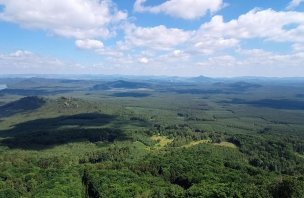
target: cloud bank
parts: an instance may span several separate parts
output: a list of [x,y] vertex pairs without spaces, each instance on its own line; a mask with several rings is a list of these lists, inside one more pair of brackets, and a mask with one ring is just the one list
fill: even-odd
[[[274,75],[287,76],[304,75],[304,71],[302,67],[304,60],[304,13],[299,11],[284,10],[278,11],[271,9],[260,9],[254,8],[228,21],[224,15],[214,15],[207,17],[208,13],[215,13],[223,8],[224,2],[220,0],[168,0],[159,5],[149,6],[147,0],[135,0],[134,10],[143,14],[147,12],[155,14],[165,14],[169,18],[174,17],[181,21],[205,18],[196,28],[188,29],[177,27],[169,27],[160,20],[158,25],[150,26],[138,25],[134,19],[130,19],[127,12],[118,9],[117,5],[110,0],[46,0],[42,1],[32,0],[25,1],[15,0],[0,0],[0,4],[5,6],[0,15],[0,20],[17,24],[23,28],[43,30],[49,34],[73,40],[77,48],[90,51],[103,59],[101,62],[87,67],[85,72],[118,73],[124,74],[193,75],[201,74],[214,76],[221,75],[255,75],[259,72],[263,75],[271,75],[272,70]],[[62,71],[61,67],[76,72],[83,71],[80,65],[44,56],[40,56],[28,51],[20,50],[8,54],[2,53],[0,57],[1,71],[9,71],[19,67],[20,72],[28,68],[34,71],[44,71],[41,67],[48,68],[49,72]],[[278,50],[271,50],[269,46],[275,46],[280,45],[290,46],[283,53]],[[295,9],[302,1],[294,0],[289,3],[288,9]],[[248,47],[248,42],[258,42],[267,47]],[[76,66],[74,71],[70,65]]]
[[175,17],[189,20],[190,19],[195,19],[200,18],[207,14],[208,12],[213,13],[217,12],[219,10],[223,7],[223,3],[222,0],[169,0],[159,5],[155,6],[145,6],[144,3],[148,0],[136,0],[135,4],[134,5],[134,10],[137,12],[148,12],[156,14],[161,13],[162,13]]

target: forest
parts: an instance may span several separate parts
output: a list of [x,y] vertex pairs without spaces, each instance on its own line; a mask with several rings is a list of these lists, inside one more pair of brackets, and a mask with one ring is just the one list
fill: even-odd
[[195,78],[165,78],[113,77],[105,79],[41,78],[6,78],[0,78],[0,119],[0,198],[25,197],[50,198],[57,197],[106,198],[115,197],[158,198],[166,197],[177,198],[191,197],[216,198],[304,198],[304,79],[241,78],[221,79],[201,77]]

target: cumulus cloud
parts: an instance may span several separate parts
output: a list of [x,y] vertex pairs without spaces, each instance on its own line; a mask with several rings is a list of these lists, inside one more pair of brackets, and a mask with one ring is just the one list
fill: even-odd
[[210,22],[202,25],[201,30],[202,31],[206,32],[210,35],[224,36],[229,37],[241,39],[257,38],[261,38],[275,41],[280,42],[304,42],[304,13],[300,12],[283,12],[285,11],[278,12],[271,9],[263,10],[259,10],[255,9],[241,16],[237,19],[232,20],[228,22],[224,22],[223,16],[214,16]]
[[223,1],[221,0],[168,0],[161,4],[156,6],[145,6],[144,3],[148,0],[136,0],[135,4],[134,5],[134,10],[137,12],[163,13],[171,16],[186,19],[196,19],[202,17],[208,13],[209,12],[213,13],[219,10],[223,7]]
[[304,60],[304,53],[279,54],[267,51],[260,49],[242,49],[238,51],[237,57],[230,55],[212,56],[203,61],[197,63],[199,73],[203,73],[209,76],[254,76],[285,77],[289,77],[302,76],[304,71],[302,64]]
[[76,42],[75,43],[78,48],[83,49],[93,50],[102,49],[104,46],[102,42],[98,40],[87,39],[85,40],[76,40]]
[[191,36],[194,33],[175,28],[167,28],[167,27],[163,25],[152,27],[139,27],[134,25],[130,25],[125,28],[125,45],[129,46],[142,47],[161,50],[169,50],[176,46],[182,44],[188,40]]
[[[301,65],[301,50],[303,53],[304,33],[304,13],[298,12],[275,11],[271,9],[263,10],[254,9],[242,15],[237,18],[226,22],[223,16],[215,16],[208,22],[204,23],[196,30],[190,31],[174,28],[169,28],[163,25],[152,27],[139,27],[133,24],[129,25],[125,28],[125,41],[120,43],[119,48],[124,50],[130,53],[127,60],[131,59],[134,54],[138,53],[138,50],[149,50],[154,52],[149,55],[149,64],[167,66],[165,65],[183,66],[196,64],[202,66],[213,68],[218,72],[218,67],[226,68],[228,65],[231,72],[238,73],[235,67],[245,66],[240,74],[248,75],[256,73],[250,69],[262,64],[267,67],[274,69],[276,65],[280,67],[286,67],[291,66],[300,70],[296,65]],[[245,50],[240,51],[243,41],[248,39],[255,39],[270,40],[273,42],[280,42],[291,43],[295,52],[288,54],[277,54],[260,50],[245,51]],[[134,58],[140,63],[146,62],[146,59],[141,59],[135,56]],[[239,56],[232,56],[235,52]],[[286,75],[292,73],[285,71]],[[260,67],[259,72],[262,72]]]
[[205,54],[212,54],[219,51],[224,49],[233,48],[239,45],[240,41],[238,39],[232,38],[228,38],[213,36],[207,36],[203,34],[198,33],[196,39],[194,39],[194,46],[192,50],[195,51]]
[[190,31],[174,28],[168,28],[163,25],[152,27],[139,27],[133,24],[129,25],[125,28],[125,42],[120,43],[120,48],[128,49],[136,47],[158,50],[173,50],[182,45],[185,52],[192,53],[197,53],[209,55],[226,49],[236,48],[240,47],[242,41],[248,39],[256,38],[270,40],[276,42],[281,42],[304,43],[304,13],[298,12],[278,12],[271,9],[263,10],[254,9],[240,16],[236,19],[225,22],[223,16],[214,16],[211,21],[203,24],[201,26],[198,30]]
[[[211,20],[202,24],[199,28],[192,30],[186,30],[178,28],[170,28],[162,24],[152,27],[140,27],[126,20],[127,14],[118,10],[110,0],[46,0],[42,1],[32,0],[23,1],[15,0],[0,0],[0,4],[6,6],[0,14],[0,20],[16,23],[23,27],[37,29],[41,29],[53,34],[74,39],[77,48],[91,50],[99,55],[103,56],[103,63],[85,67],[72,63],[68,63],[55,58],[40,56],[29,51],[21,50],[6,54],[0,54],[0,70],[4,73],[11,73],[15,72],[22,73],[78,73],[82,72],[89,73],[104,72],[126,74],[150,74],[193,75],[202,74],[215,76],[220,75],[224,76],[236,74],[241,75],[256,75],[260,72],[265,70],[265,75],[271,75],[271,71],[278,71],[275,75],[286,76],[299,75],[304,73],[302,65],[304,61],[304,13],[295,11],[275,11],[271,9],[262,10],[254,9],[232,20],[226,21],[223,16],[213,16]],[[142,12],[162,13],[185,19],[193,19],[201,17],[210,12],[215,12],[222,7],[222,1],[212,0],[207,5],[208,0],[168,0],[164,3],[156,6],[145,6],[145,0],[137,0],[134,6],[135,11]],[[266,51],[262,49],[242,49],[243,42],[249,39],[267,40],[273,42],[282,42],[293,49],[290,53],[285,54]],[[103,43],[104,39],[114,34],[117,26],[122,21],[126,22],[121,26],[123,34],[108,46]]]
[[9,54],[9,56],[14,57],[28,57],[34,55],[32,52],[24,50],[18,50],[14,52]]
[[0,72],[4,74],[63,74],[80,73],[88,70],[88,69],[78,64],[65,62],[56,58],[41,56],[29,51],[19,50],[14,52],[5,54],[5,53],[0,54]]
[[291,10],[294,9],[300,5],[300,4],[304,2],[304,0],[292,0],[288,5],[286,8],[287,10]]
[[184,54],[182,50],[174,50],[172,54],[174,55],[172,56],[178,57],[182,56]]
[[139,58],[138,62],[139,60],[139,64],[140,63],[146,64],[149,63],[149,59],[145,57],[141,57],[143,58]]
[[118,22],[127,18],[127,14],[118,10],[110,0],[45,0],[41,1],[33,0],[22,1],[18,0],[1,0],[0,5],[4,5],[4,10],[0,14],[0,20],[16,23],[23,27],[35,29],[41,29],[57,35],[67,37],[79,39],[89,39],[103,37],[108,37],[112,34],[110,26]]
[[230,55],[224,55],[220,56],[212,56],[208,58],[207,59],[207,60],[196,63],[200,66],[207,67],[221,67],[225,66],[227,69],[227,67],[236,66],[237,64],[237,59],[234,57]]
[[297,52],[304,52],[304,43],[296,43],[292,45],[293,50]]
[[163,64],[172,65],[172,64],[177,65],[183,64],[187,65],[190,63],[186,62],[190,60],[188,59],[191,58],[191,55],[187,53],[182,50],[178,49],[171,51],[165,54],[160,55],[155,61],[162,62]]

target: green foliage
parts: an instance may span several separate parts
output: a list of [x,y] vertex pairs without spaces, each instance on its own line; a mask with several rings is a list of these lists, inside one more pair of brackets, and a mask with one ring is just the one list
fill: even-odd
[[[302,98],[294,98],[304,91],[302,85],[268,84],[259,85],[254,83],[238,82],[212,83],[202,84],[116,81],[110,82],[33,79],[13,85],[11,89],[1,92],[0,109],[0,197],[143,197],[165,197],[180,198],[184,197],[229,198],[302,198],[304,194],[304,127],[303,123],[304,117]],[[29,95],[40,95],[37,97],[21,97]],[[228,143],[234,147],[227,147]]]
[[123,170],[93,170],[89,171],[85,177],[87,188],[87,193],[89,196],[94,194],[95,196],[98,195],[98,197],[182,197],[184,193],[180,187],[166,183],[165,181],[159,178],[146,175],[142,175],[140,176],[134,173],[129,170],[121,169]]

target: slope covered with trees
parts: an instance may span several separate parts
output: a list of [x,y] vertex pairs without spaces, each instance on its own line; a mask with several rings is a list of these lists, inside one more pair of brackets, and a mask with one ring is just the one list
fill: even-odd
[[[230,82],[214,82],[210,79],[207,83],[190,82],[171,83],[155,82],[146,90],[132,90],[136,95],[128,94],[130,87],[124,90],[120,87],[121,81],[112,81],[118,83],[120,90],[106,89],[91,90],[93,82],[56,80],[43,91],[51,93],[53,88],[64,93],[35,97],[23,97],[23,91],[18,95],[4,92],[0,99],[0,197],[156,197],[239,197],[304,198],[304,112],[302,108],[294,108],[304,102],[299,95],[304,89],[302,84],[290,85],[282,83],[277,85]],[[130,84],[122,82],[136,89],[143,86],[148,86],[149,82],[143,81],[137,86],[134,81]],[[73,83],[80,84],[81,90],[64,92],[67,87],[72,87]],[[99,87],[117,85],[110,82],[95,82]],[[24,83],[22,89],[35,90],[37,86],[26,87]],[[287,101],[298,101],[295,106],[289,106]],[[258,101],[275,101],[275,103],[262,102],[258,106]],[[266,97],[270,89],[272,99]]]

